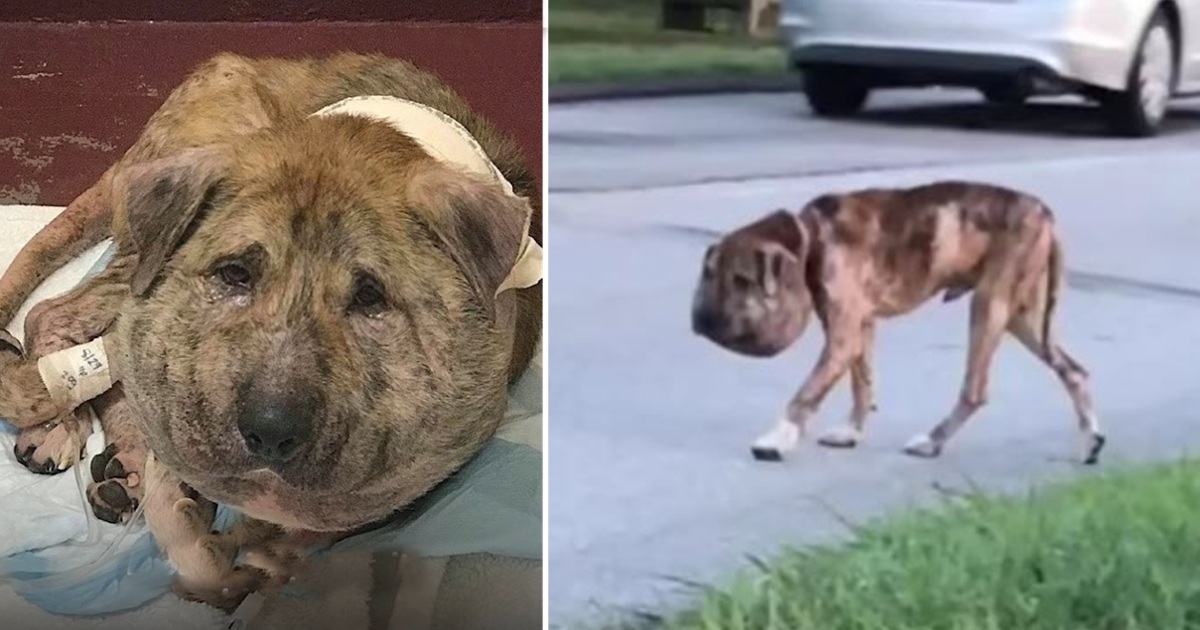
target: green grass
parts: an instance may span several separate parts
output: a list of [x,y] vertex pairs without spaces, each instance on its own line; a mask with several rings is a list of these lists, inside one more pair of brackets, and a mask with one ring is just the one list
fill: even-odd
[[1021,498],[970,497],[949,502],[942,508],[870,524],[856,532],[856,541],[844,547],[788,551],[731,581],[728,586],[705,591],[697,608],[662,622],[632,627],[677,630],[1169,630],[1200,627],[1200,462],[1193,461],[1105,474],[1075,483],[1051,486]]
[[658,28],[659,3],[652,0],[551,0],[549,13],[550,79],[551,83],[607,81],[656,77],[698,76],[708,74],[780,74],[785,72],[784,53],[774,41],[757,41],[740,34],[736,26],[728,21],[715,20],[715,33],[692,33],[665,31]]

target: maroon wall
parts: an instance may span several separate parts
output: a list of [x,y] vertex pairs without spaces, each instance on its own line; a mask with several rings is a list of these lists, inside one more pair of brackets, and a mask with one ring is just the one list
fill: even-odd
[[[390,2],[410,15],[439,19],[435,22],[369,22],[387,13],[377,5],[347,0],[272,3],[261,0],[240,0],[225,14],[197,14],[192,6],[223,3],[178,2],[58,1],[0,3],[0,201],[64,205],[89,186],[133,142],[142,125],[190,69],[219,50],[251,55],[319,55],[345,50],[383,53],[406,59],[435,72],[464,96],[476,109],[513,135],[523,150],[530,168],[541,176],[542,144],[542,22],[530,2],[492,3],[464,0]],[[217,19],[223,21],[47,22],[21,21],[92,15],[102,6],[109,15],[148,19]],[[369,21],[295,21],[308,16],[335,17],[357,7],[352,17]],[[277,11],[272,22],[245,21],[268,15],[273,4]]]
[[57,21],[61,22],[130,20],[135,21],[292,21],[324,20],[353,21],[433,21],[470,22],[511,21],[541,23],[542,0],[236,0],[231,2],[195,0],[5,0],[0,6],[0,21]]

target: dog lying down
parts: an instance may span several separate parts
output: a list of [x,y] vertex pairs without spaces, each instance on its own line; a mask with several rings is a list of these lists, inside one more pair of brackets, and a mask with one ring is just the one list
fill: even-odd
[[[7,322],[45,275],[109,235],[118,249],[106,269],[62,297],[41,303],[27,315],[25,343],[0,333],[0,415],[22,430],[15,454],[33,472],[58,473],[75,463],[92,424],[81,402],[96,390],[65,396],[38,359],[100,338],[119,382],[90,401],[111,445],[92,461],[88,498],[98,518],[126,521],[142,502],[148,525],[178,572],[178,592],[228,610],[253,591],[279,587],[303,566],[305,553],[386,521],[461,467],[493,436],[505,413],[508,386],[522,374],[535,353],[541,323],[540,190],[512,144],[439,80],[403,61],[348,53],[323,59],[251,59],[225,54],[204,63],[171,93],[127,154],[26,245],[0,280],[0,321]],[[249,517],[232,532],[210,534],[216,503],[232,507]]]
[[1063,274],[1063,257],[1051,211],[1038,199],[1017,191],[981,183],[944,181],[906,189],[871,189],[816,197],[796,215],[782,209],[731,233],[707,250],[692,309],[693,331],[729,350],[749,356],[770,357],[789,347],[802,334],[814,310],[824,330],[826,342],[814,369],[787,406],[782,418],[753,444],[752,453],[759,460],[777,461],[797,446],[807,423],[831,388],[849,371],[853,402],[848,424],[821,437],[818,442],[829,447],[854,448],[862,438],[866,419],[874,409],[872,349],[876,320],[906,314],[940,293],[947,302],[972,292],[967,370],[959,397],[950,414],[927,433],[915,436],[903,449],[913,457],[938,457],[948,440],[986,403],[989,362],[1006,331],[1056,373],[1073,401],[1083,439],[1082,462],[1096,464],[1105,443],[1089,393],[1087,371],[1055,341],[1052,323]]

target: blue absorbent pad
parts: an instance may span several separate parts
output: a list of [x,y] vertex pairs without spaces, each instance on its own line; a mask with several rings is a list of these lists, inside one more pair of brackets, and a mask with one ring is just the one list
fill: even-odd
[[[77,615],[107,614],[134,609],[170,591],[174,571],[141,520],[127,529],[91,518],[81,490],[91,479],[87,459],[63,474],[48,477],[28,472],[12,456],[17,430],[0,421],[0,562],[0,580],[11,584],[15,591],[37,606],[54,613]],[[482,553],[540,560],[542,548],[542,368],[540,355],[510,392],[505,422],[500,431],[473,460],[415,505],[411,511],[387,527],[344,540],[322,554],[342,550],[401,551],[427,557]],[[216,528],[224,529],[241,517],[233,509],[219,507]],[[105,448],[99,431],[88,441],[88,459]],[[111,244],[85,277],[98,273],[113,255]]]

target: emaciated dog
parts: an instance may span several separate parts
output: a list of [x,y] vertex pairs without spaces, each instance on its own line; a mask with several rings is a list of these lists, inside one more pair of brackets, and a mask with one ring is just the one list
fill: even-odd
[[787,349],[803,332],[814,310],[824,329],[826,341],[817,364],[774,427],[758,439],[751,449],[756,459],[776,461],[797,446],[808,421],[832,387],[849,371],[854,401],[848,423],[818,439],[823,446],[851,448],[860,442],[868,415],[874,410],[872,347],[877,320],[906,314],[940,293],[947,302],[971,293],[969,345],[966,374],[958,400],[948,415],[928,432],[912,438],[903,451],[918,457],[937,457],[947,442],[987,400],[989,363],[1005,331],[1011,334],[1057,374],[1073,401],[1084,440],[1082,461],[1096,463],[1105,444],[1091,400],[1087,371],[1055,341],[1052,323],[1063,274],[1063,256],[1051,211],[1035,197],[992,184],[944,181],[906,189],[871,189],[819,196],[808,203],[798,215],[780,210],[729,234],[707,250],[692,310],[693,331],[725,348],[744,355],[768,357]]

